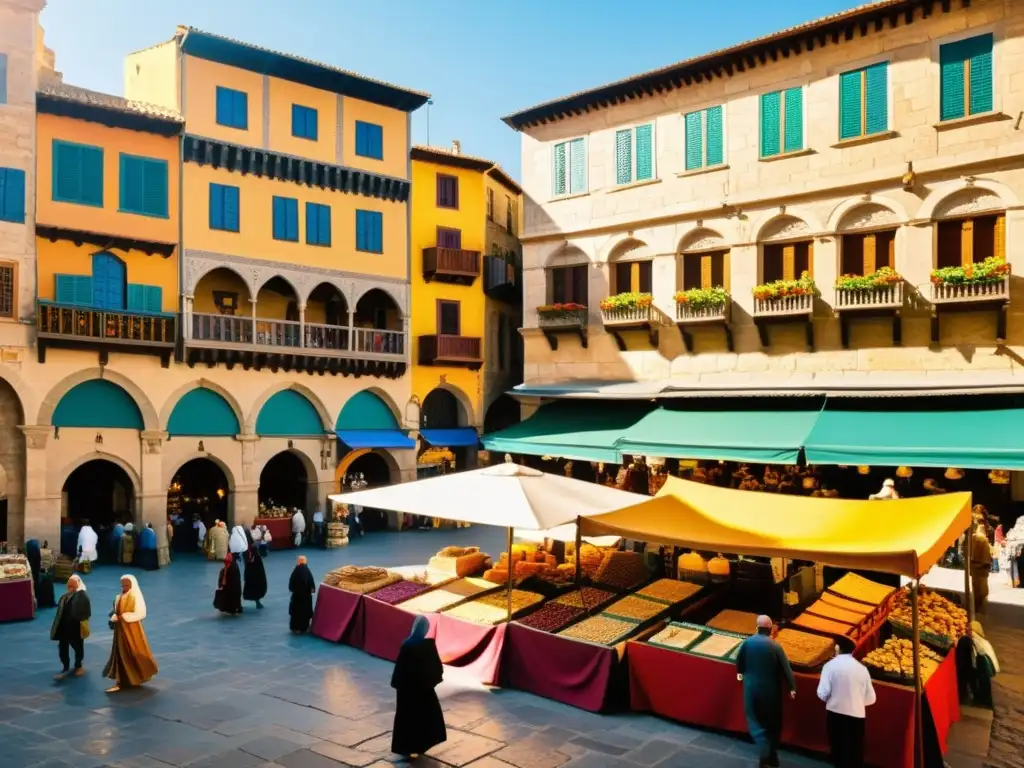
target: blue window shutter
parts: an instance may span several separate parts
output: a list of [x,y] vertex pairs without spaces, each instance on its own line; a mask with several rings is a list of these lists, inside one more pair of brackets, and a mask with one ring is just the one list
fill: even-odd
[[383,159],[383,145],[382,126],[361,121],[356,121],[356,130],[355,151],[357,155],[377,159]]
[[273,199],[273,239],[282,240],[286,239],[286,222],[285,199],[280,197],[275,196]]
[[16,223],[24,223],[25,217],[25,182],[26,178],[24,170],[9,168],[0,168],[0,220]]
[[307,202],[306,207],[306,244],[329,246],[331,241],[330,207],[325,205]]
[[306,118],[306,137],[313,140],[318,140],[318,111],[307,107]]
[[147,286],[138,284],[127,284],[127,300],[126,307],[129,312],[141,312],[146,311],[146,292]]
[[8,62],[6,53],[0,53],[0,104],[6,104],[8,99],[7,86]]
[[224,87],[218,86],[216,89],[216,122],[221,125],[230,126],[233,120],[233,111],[234,107],[233,103],[232,92]]
[[225,187],[219,184],[211,183],[209,187],[209,225],[210,229],[222,230],[225,229],[225,219],[224,215],[225,209]]
[[143,162],[138,158],[122,154],[119,157],[119,208],[124,211],[140,213],[144,210],[143,195],[144,177]]
[[143,209],[148,215],[164,217],[168,216],[168,170],[167,161],[148,159],[143,162]]
[[238,91],[235,91],[233,95],[234,105],[234,116],[233,123],[234,127],[241,129],[247,129],[248,118],[247,99],[247,93]]
[[648,180],[654,178],[654,157],[653,134],[653,124],[647,124],[636,127],[635,132],[637,161],[636,162],[636,180]]
[[761,95],[761,113],[760,117],[761,129],[761,157],[767,157],[779,154],[781,147],[781,92],[773,92]]
[[298,233],[299,229],[298,222],[298,201],[294,199],[286,199],[287,225],[287,238],[292,241],[298,241],[299,238]]
[[296,137],[305,138],[305,124],[303,112],[303,108],[296,104],[292,104],[292,135]]
[[55,299],[57,303],[84,306],[91,306],[93,302],[92,297],[92,280],[89,276],[69,275],[63,275],[57,274],[55,278]]
[[685,170],[691,170],[702,167],[703,144],[702,131],[702,113],[698,111],[685,114]]
[[306,202],[306,244],[317,244],[318,220],[318,211],[315,203]]
[[970,58],[969,92],[970,114],[978,114],[992,111],[994,107],[993,96],[993,66],[992,61],[993,37],[990,33],[971,39],[969,48]]
[[940,120],[947,120],[960,118],[965,116],[965,62],[964,47],[962,42],[941,45],[940,49]]
[[888,129],[888,66],[886,61],[865,68],[865,75],[866,133],[869,135],[883,132]]
[[366,235],[365,212],[357,209],[356,214],[356,249],[360,251],[366,251]]
[[381,212],[372,212],[371,215],[373,223],[373,250],[378,253],[383,252],[383,242],[382,223],[383,217]]
[[355,128],[355,154],[362,156],[367,153],[366,144],[366,134],[363,123],[357,120]]
[[331,246],[331,207],[324,205],[319,206],[318,231],[318,241],[320,245]]
[[552,192],[553,196],[559,196],[564,195],[568,192],[567,175],[567,152],[569,145],[563,142],[555,145],[553,149],[552,178]]
[[615,139],[616,159],[616,184],[622,184],[630,183],[632,180],[632,129],[624,129],[616,131]]
[[587,192],[587,167],[585,143],[583,138],[573,139],[569,144],[570,166],[569,191],[574,194]]
[[148,286],[144,286],[144,311],[152,313],[158,313],[162,312],[162,287],[158,286]]
[[784,119],[785,119],[784,152],[790,152],[803,149],[803,92],[801,87],[785,90]]
[[861,93],[863,74],[863,70],[852,71],[840,74],[840,121],[840,139],[847,139],[861,136],[862,129]]
[[373,138],[373,156],[379,159],[383,159],[383,126],[375,125],[372,132]]
[[103,207],[103,149],[96,147],[83,147],[83,200],[85,204]]
[[706,164],[710,166],[721,165],[724,161],[723,107],[719,106],[709,108],[705,111],[706,117]]
[[230,186],[224,186],[223,190],[224,208],[223,213],[224,225],[224,229],[234,232],[240,232],[240,191],[238,187]]

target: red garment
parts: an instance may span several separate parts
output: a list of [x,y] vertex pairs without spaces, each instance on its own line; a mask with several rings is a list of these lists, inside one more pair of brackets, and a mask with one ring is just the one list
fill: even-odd
[[1000,545],[1004,543],[1005,537],[1002,524],[998,524],[995,530],[994,539],[995,543]]

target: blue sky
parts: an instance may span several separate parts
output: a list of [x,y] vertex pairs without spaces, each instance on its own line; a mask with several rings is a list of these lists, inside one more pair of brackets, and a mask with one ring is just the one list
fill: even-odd
[[[465,152],[493,159],[519,179],[519,136],[500,122],[500,117],[523,108],[862,4],[856,0],[732,0],[518,0],[500,3],[477,0],[177,0],[50,0],[43,14],[47,45],[56,52],[57,67],[69,83],[121,95],[123,59],[127,53],[170,38],[180,23],[285,52],[292,53],[433,94],[429,118],[429,142],[440,146],[459,138]],[[427,107],[414,114],[413,142],[427,143]]]

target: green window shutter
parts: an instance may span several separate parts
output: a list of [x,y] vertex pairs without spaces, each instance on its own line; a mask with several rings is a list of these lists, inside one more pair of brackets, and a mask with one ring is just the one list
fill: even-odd
[[654,177],[653,123],[636,127],[636,151],[637,157],[636,180],[648,180]]
[[553,187],[552,191],[554,196],[560,196],[567,194],[567,178],[566,174],[567,166],[567,160],[566,156],[568,147],[567,143],[559,143],[554,146],[553,159]]
[[158,313],[162,312],[162,287],[158,286],[147,286],[144,286],[144,311],[152,313]]
[[103,149],[96,147],[83,147],[83,171],[82,175],[83,195],[83,203],[99,207],[103,207]]
[[865,68],[865,74],[866,134],[870,135],[885,132],[888,128],[888,66],[886,61]]
[[784,152],[791,152],[803,149],[803,93],[801,87],[785,90],[784,117],[785,121]]
[[710,166],[721,165],[724,161],[723,106],[710,107],[705,111],[706,119],[706,136],[705,140],[706,148],[706,164]]
[[989,34],[970,39],[970,71],[969,84],[970,114],[978,114],[992,111],[994,107],[993,96],[993,66],[992,62],[993,36]]
[[126,307],[129,312],[139,312],[146,311],[146,290],[147,286],[139,284],[127,284],[127,296]]
[[779,154],[781,148],[780,144],[781,138],[781,92],[774,92],[761,95],[761,157],[767,157]]
[[569,191],[574,194],[582,193],[587,191],[587,163],[586,158],[585,143],[583,138],[578,138],[569,142],[570,161],[569,165],[570,169]]
[[140,158],[122,154],[119,157],[119,208],[123,211],[135,213],[143,213],[145,209],[144,202],[144,161]]
[[81,306],[91,306],[93,302],[92,297],[92,280],[90,276],[70,275],[63,275],[57,274],[55,278],[55,288],[56,302],[62,304],[69,304]]
[[940,120],[946,120],[957,119],[965,116],[965,62],[964,47],[962,43],[951,43],[940,47]]
[[702,123],[703,113],[699,111],[686,114],[684,119],[685,131],[685,170],[693,170],[702,167],[703,144],[702,131]]
[[142,189],[143,211],[148,215],[162,217],[168,216],[168,168],[166,160],[147,159],[142,161],[143,171],[143,184]]
[[862,69],[851,72],[847,72],[840,75],[840,139],[847,139],[856,137],[861,135],[862,116],[861,103]]
[[616,161],[616,183],[621,185],[632,182],[632,129],[623,129],[617,131],[615,137]]

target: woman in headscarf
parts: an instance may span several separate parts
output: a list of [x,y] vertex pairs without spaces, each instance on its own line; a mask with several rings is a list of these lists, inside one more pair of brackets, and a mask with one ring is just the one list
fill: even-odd
[[118,692],[123,688],[140,686],[157,674],[158,668],[149,646],[142,624],[147,614],[145,601],[135,576],[125,575],[120,578],[121,592],[115,599],[109,622],[113,632],[113,641],[110,657],[104,670],[104,676],[115,681],[115,685],[107,689],[108,693]]
[[316,584],[307,564],[307,557],[299,556],[289,580],[289,590],[291,594],[289,609],[291,632],[298,634],[304,633],[308,630],[313,614],[313,595],[316,589]]
[[257,609],[263,609],[261,601],[267,591],[267,581],[265,569],[257,545],[253,540],[247,529],[245,531],[248,547],[243,557],[244,569],[244,578],[243,599],[247,601],[255,601]]
[[77,545],[79,560],[90,563],[95,562],[97,558],[97,552],[98,536],[93,528],[86,521],[79,533]]
[[107,540],[107,546],[106,561],[116,563],[120,562],[120,555],[121,541],[124,531],[124,526],[118,522],[113,527]]
[[248,549],[248,540],[243,526],[237,525],[231,530],[229,541],[229,551],[236,563],[240,561]]
[[393,671],[391,686],[397,691],[397,704],[394,718],[391,751],[409,757],[418,756],[446,740],[446,731],[442,709],[434,688],[442,681],[443,675],[442,663],[434,640],[427,638],[429,623],[425,616],[419,615],[414,621],[410,635],[403,643]]
[[215,593],[214,606],[217,610],[230,615],[237,615],[242,613],[242,589],[240,571],[232,556],[229,554],[225,556],[224,563],[218,578],[218,588]]
[[146,570],[156,570],[159,568],[158,549],[158,542],[157,535],[151,524],[147,523],[145,527],[141,530],[139,537],[139,550],[137,558],[138,565]]
[[69,649],[74,649],[74,676],[81,676],[84,672],[83,664],[84,656],[84,641],[89,635],[88,622],[91,616],[91,606],[84,583],[80,576],[76,574],[68,578],[66,591],[60,598],[50,632],[50,639],[58,643],[59,658],[62,664],[62,672],[55,676],[59,681],[70,673],[70,658]]
[[134,530],[134,524],[129,522],[124,527],[121,539],[121,544],[119,554],[119,563],[123,565],[131,565],[134,560],[135,545]]

